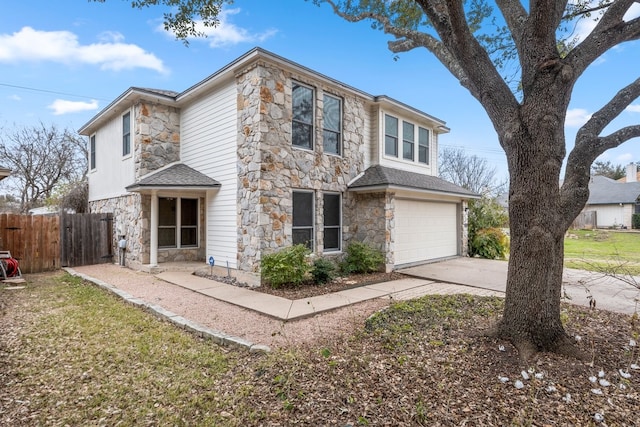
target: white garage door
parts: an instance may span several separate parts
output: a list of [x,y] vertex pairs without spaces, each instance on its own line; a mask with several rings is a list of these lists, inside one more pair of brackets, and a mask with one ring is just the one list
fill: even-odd
[[411,263],[458,255],[457,216],[457,204],[419,201],[415,200],[396,200],[396,210],[395,221],[396,225],[395,248],[395,265]]

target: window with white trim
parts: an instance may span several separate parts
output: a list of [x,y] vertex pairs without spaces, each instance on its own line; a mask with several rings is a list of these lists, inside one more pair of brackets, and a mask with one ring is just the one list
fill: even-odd
[[293,191],[292,197],[293,201],[293,217],[292,238],[293,244],[305,244],[309,249],[313,250],[314,244],[314,193],[307,191]]
[[90,170],[95,170],[96,168],[96,135],[94,134],[90,136],[90,150],[89,148],[90,154]]
[[411,123],[403,121],[403,159],[413,161],[414,159],[414,153],[415,139],[414,130],[415,126]]
[[418,160],[420,163],[429,164],[429,145],[430,137],[429,130],[425,129],[426,128],[419,127],[418,136]]
[[389,115],[385,115],[385,154],[391,156],[398,157],[398,119],[395,117]]
[[313,122],[314,98],[313,89],[294,82],[292,89],[292,145],[301,148],[313,150],[313,137],[314,131]]
[[323,146],[324,152],[341,155],[341,142],[342,136],[341,132],[342,120],[342,103],[341,99],[336,97],[325,94],[323,101]]
[[130,113],[127,113],[122,116],[122,152],[123,156],[127,156],[131,153],[130,134]]
[[326,193],[323,196],[323,208],[324,230],[324,251],[341,251],[341,198],[340,194]]
[[186,248],[198,246],[198,199],[184,198],[158,197],[159,212],[158,235],[158,248]]

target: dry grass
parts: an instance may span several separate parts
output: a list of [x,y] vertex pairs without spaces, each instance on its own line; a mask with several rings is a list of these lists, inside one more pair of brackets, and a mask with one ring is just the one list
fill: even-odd
[[370,318],[365,324],[353,325],[353,333],[345,336],[327,336],[313,344],[287,348],[262,356],[224,349],[190,335],[91,286],[59,273],[29,277],[29,287],[22,290],[0,290],[1,311],[0,326],[0,425],[266,425],[409,425],[594,425],[599,413],[607,426],[636,426],[640,397],[640,361],[637,344],[640,327],[636,317],[563,305],[563,318],[568,332],[578,340],[577,345],[592,355],[592,361],[584,362],[543,353],[523,366],[509,343],[482,337],[481,332],[493,323],[501,309],[502,300],[465,296],[431,296],[396,304]]

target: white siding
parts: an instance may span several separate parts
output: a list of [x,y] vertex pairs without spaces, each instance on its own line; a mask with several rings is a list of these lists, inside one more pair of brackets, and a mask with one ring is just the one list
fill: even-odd
[[[122,115],[117,115],[96,133],[96,169],[88,172],[89,183],[89,201],[118,197],[127,193],[125,187],[134,183],[135,177],[133,155],[122,157]],[[131,145],[133,149],[133,130],[132,128]],[[131,122],[133,127],[134,120],[132,112]]]
[[[388,167],[418,173],[430,175],[437,175],[437,136],[430,124],[416,121],[415,118],[402,116],[399,112],[379,110],[377,120],[378,132],[377,130],[378,140],[377,146],[378,152],[379,164]],[[409,122],[415,125],[417,134],[417,128],[422,127],[429,130],[430,137],[429,144],[429,165],[417,161],[418,145],[417,136],[414,142],[414,156],[416,160],[413,161],[402,159],[402,131],[403,121]],[[398,119],[399,132],[398,149],[398,157],[388,156],[385,153],[385,134],[384,127],[386,113]]]
[[185,107],[181,115],[181,158],[183,163],[211,177],[221,183],[220,189],[209,194],[206,209],[206,257],[214,256],[217,265],[226,266],[227,260],[231,268],[236,268],[237,264],[237,108],[236,100],[237,98],[235,82],[231,82]]
[[626,204],[622,206],[618,204],[613,204],[609,205],[589,205],[586,210],[595,210],[597,213],[597,227],[601,228],[625,226],[631,229],[631,221],[634,205],[630,204]]

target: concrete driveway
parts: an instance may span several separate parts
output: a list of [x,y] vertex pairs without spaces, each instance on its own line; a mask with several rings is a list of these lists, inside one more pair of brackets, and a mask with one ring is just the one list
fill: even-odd
[[[636,286],[619,279],[605,276],[599,273],[570,269],[565,269],[563,281],[565,300],[571,303],[588,306],[591,298],[595,299],[597,308],[623,313],[632,314],[640,308],[640,277],[626,277],[627,281],[635,282]],[[475,258],[461,257],[449,260],[400,269],[399,272],[416,277],[501,292],[505,293],[508,263],[504,261]]]

